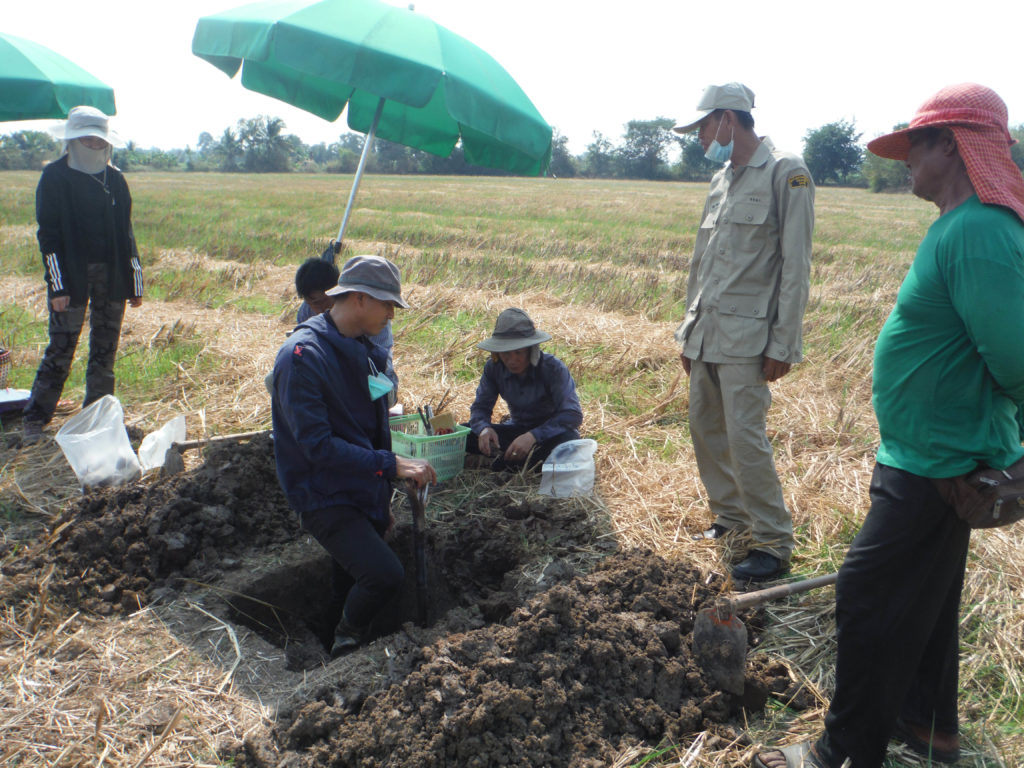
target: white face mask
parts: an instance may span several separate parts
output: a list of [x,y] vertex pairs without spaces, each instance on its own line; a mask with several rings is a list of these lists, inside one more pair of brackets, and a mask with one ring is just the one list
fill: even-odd
[[111,148],[109,144],[102,149],[95,150],[87,147],[80,141],[76,139],[71,139],[67,143],[68,164],[72,169],[91,174],[97,174],[104,170],[111,156]]

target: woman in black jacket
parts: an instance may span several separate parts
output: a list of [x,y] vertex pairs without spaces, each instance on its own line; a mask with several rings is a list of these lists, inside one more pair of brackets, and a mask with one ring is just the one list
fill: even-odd
[[45,167],[36,192],[38,235],[48,292],[49,320],[49,342],[38,370],[24,414],[24,442],[33,443],[40,438],[43,426],[51,420],[66,381],[88,307],[90,311],[90,344],[83,407],[114,391],[114,365],[126,300],[135,308],[142,304],[143,286],[141,264],[131,225],[131,197],[123,174],[110,163],[112,145],[123,146],[119,136],[109,128],[107,116],[93,107],[79,106],[69,111],[67,122],[53,132],[65,142],[62,157]]

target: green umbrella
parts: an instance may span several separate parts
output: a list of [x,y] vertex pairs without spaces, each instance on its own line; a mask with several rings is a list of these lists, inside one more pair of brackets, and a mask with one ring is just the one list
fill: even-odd
[[81,105],[94,106],[110,116],[116,113],[113,89],[103,83],[64,57],[37,43],[0,32],[0,121],[14,121],[65,117],[71,108]]
[[527,175],[541,175],[550,163],[552,131],[517,83],[494,59],[477,46],[420,14],[373,0],[269,0],[198,19],[191,50],[232,77],[242,68],[242,85],[332,121],[348,106],[347,123],[351,129],[368,134],[338,239],[340,243],[373,136],[447,158],[460,138],[466,162]]

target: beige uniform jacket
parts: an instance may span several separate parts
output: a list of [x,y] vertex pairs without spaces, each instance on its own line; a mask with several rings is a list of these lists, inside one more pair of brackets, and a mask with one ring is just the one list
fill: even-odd
[[808,298],[814,211],[814,184],[801,157],[778,151],[766,136],[746,166],[735,168],[730,164],[714,175],[701,219],[688,281],[688,315],[675,333],[686,357],[712,363],[749,362],[764,355],[790,364],[802,360],[802,320]]

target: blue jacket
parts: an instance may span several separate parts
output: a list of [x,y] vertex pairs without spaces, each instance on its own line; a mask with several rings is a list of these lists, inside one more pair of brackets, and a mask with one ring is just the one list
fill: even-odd
[[274,445],[278,479],[291,506],[299,515],[338,504],[359,507],[372,521],[383,522],[388,519],[391,490],[390,481],[396,475],[396,461],[392,449],[385,396],[371,402],[368,385],[371,358],[379,370],[384,368],[387,353],[364,337],[352,339],[341,335],[326,312],[301,323],[280,349],[274,364],[272,406]]
[[[386,368],[378,369],[390,379],[397,389],[399,382],[393,366],[393,336],[392,325],[390,320],[384,330],[379,334],[369,337],[370,341],[386,350],[387,354],[387,361]],[[313,310],[307,302],[303,301],[296,314],[296,324],[302,324],[313,316]]]

